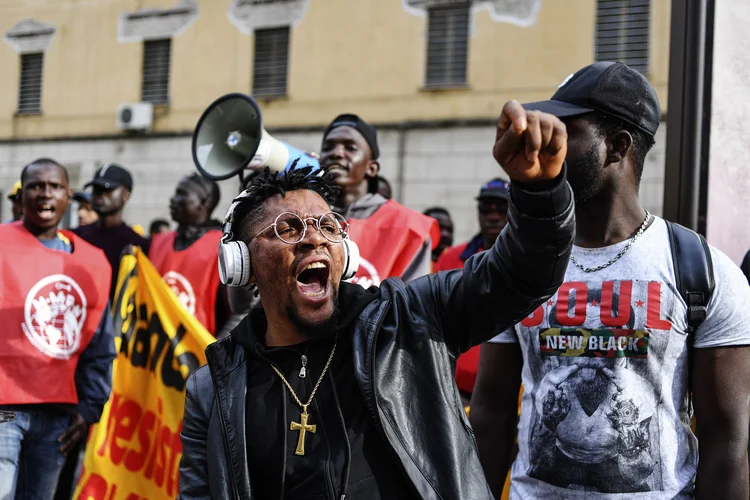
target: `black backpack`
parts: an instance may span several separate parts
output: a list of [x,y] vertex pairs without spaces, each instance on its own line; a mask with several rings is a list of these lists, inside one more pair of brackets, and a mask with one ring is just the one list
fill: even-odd
[[666,221],[667,225],[676,280],[676,287],[686,304],[688,310],[687,315],[688,333],[691,337],[689,346],[691,348],[694,334],[706,317],[708,303],[715,288],[715,284],[712,260],[708,245],[704,237],[678,224]]
[[[676,287],[687,306],[688,340],[688,362],[689,414],[693,416],[692,385],[693,375],[692,362],[694,334],[705,319],[707,314],[707,306],[715,287],[712,259],[708,245],[704,237],[676,223],[665,221],[667,225],[676,280]],[[693,429],[697,434],[697,428],[693,419]]]

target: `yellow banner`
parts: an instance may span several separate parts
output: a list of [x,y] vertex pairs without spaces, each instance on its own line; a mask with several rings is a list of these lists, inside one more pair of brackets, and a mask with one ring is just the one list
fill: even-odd
[[74,498],[78,500],[147,500],[174,499],[178,492],[178,469],[182,451],[180,436],[184,406],[185,384],[189,373],[206,362],[204,350],[214,339],[200,323],[184,308],[140,249],[134,248],[133,253],[123,256],[120,266],[113,313],[117,355],[113,369],[113,390],[99,423],[93,427],[87,445],[84,465]]

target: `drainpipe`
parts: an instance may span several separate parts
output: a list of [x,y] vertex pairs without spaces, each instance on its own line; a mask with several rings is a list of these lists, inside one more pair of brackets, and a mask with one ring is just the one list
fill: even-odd
[[403,123],[398,127],[397,148],[397,177],[398,187],[396,195],[396,200],[400,203],[404,203],[405,183],[405,157],[406,135],[409,129],[405,123]]
[[705,234],[705,215],[707,202],[708,156],[710,127],[714,0],[673,0],[671,18],[670,57],[664,201],[664,218]]

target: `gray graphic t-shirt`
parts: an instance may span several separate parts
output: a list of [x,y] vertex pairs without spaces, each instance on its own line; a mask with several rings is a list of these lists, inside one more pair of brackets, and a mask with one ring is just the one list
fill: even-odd
[[[688,393],[687,332],[686,305],[677,291],[666,223],[658,217],[620,260],[600,272],[584,273],[570,263],[563,284],[555,295],[514,328],[499,335],[492,342],[519,342],[524,360],[522,376],[524,391],[518,432],[519,454],[512,468],[511,499],[658,499],[691,498],[698,460],[697,441],[690,428]],[[722,253],[712,248],[716,287],[708,306],[708,316],[695,335],[694,348],[750,344],[750,287],[738,267]],[[598,249],[573,248],[573,255],[586,268],[606,263],[625,247],[628,241]]]

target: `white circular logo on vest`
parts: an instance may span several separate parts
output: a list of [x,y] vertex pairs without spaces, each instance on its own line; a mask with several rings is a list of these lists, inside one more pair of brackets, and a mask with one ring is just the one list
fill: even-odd
[[86,317],[87,300],[79,285],[69,276],[61,274],[44,277],[34,285],[26,296],[22,329],[31,344],[44,354],[54,359],[68,359],[78,350],[81,340],[81,334]]
[[360,256],[359,268],[355,277],[350,280],[351,283],[358,284],[366,289],[373,285],[378,286],[381,284],[381,279],[375,266],[365,259]]
[[196,297],[191,283],[181,274],[175,271],[168,271],[163,277],[163,279],[175,294],[183,307],[193,315],[195,314]]

